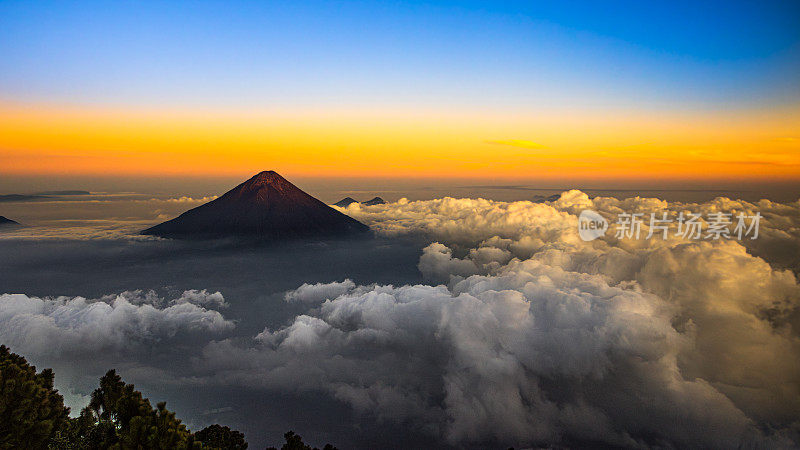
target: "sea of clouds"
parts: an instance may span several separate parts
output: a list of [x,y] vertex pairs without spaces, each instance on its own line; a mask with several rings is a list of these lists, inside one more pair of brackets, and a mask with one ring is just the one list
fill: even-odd
[[[168,299],[141,290],[90,300],[79,297],[40,298],[21,294],[0,294],[0,340],[24,355],[77,355],[83,352],[117,352],[132,360],[160,346],[180,348],[186,363],[168,366],[147,362],[160,379],[204,389],[243,386],[260,391],[320,395],[348,405],[356,413],[351,420],[367,417],[457,447],[490,445],[523,446],[604,444],[627,447],[792,447],[800,445],[800,290],[796,277],[800,256],[800,202],[781,204],[764,200],[755,204],[721,198],[702,204],[669,203],[658,199],[591,198],[579,191],[568,191],[556,201],[540,203],[447,198],[369,206],[354,204],[340,210],[371,226],[382,238],[399,239],[411,236],[426,242],[417,264],[425,283],[400,285],[360,283],[345,279],[303,284],[282,294],[280,300],[297,313],[252,335],[236,335],[237,321],[226,316],[226,293],[190,290]],[[617,239],[612,231],[598,240],[584,243],[577,234],[578,214],[585,209],[597,211],[613,224],[619,213],[703,213],[762,214],[758,239],[691,240],[682,238]]]

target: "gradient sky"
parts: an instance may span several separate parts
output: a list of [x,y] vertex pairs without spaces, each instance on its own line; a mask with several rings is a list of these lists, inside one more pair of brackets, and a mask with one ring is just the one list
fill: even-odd
[[796,2],[582,2],[230,2],[4,2],[0,2],[0,174],[67,174],[245,174],[269,168],[289,175],[558,178],[566,173],[597,178],[713,178],[800,179],[800,3]]

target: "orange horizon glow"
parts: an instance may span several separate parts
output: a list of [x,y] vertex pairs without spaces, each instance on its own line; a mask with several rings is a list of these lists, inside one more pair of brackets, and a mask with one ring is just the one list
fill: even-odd
[[359,177],[404,177],[538,179],[547,180],[568,177],[591,179],[713,180],[717,179],[800,180],[800,122],[797,108],[727,112],[643,112],[639,111],[585,112],[563,111],[528,113],[468,113],[457,111],[398,111],[390,113],[367,110],[331,111],[204,111],[27,104],[0,102],[0,175],[114,175],[137,176],[180,175],[192,176],[239,175],[270,167],[292,176]]

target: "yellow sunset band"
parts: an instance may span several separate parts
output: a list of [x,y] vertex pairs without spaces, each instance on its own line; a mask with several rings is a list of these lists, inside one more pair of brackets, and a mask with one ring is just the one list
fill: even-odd
[[11,103],[3,101],[0,105],[0,173],[19,174],[225,175],[248,173],[255,169],[274,168],[293,176],[526,178],[555,179],[568,175],[596,179],[797,179],[800,175],[800,121],[797,106],[764,111],[702,112],[556,112],[485,114],[447,110],[378,112],[364,109],[313,111],[198,111],[163,108],[157,110]]

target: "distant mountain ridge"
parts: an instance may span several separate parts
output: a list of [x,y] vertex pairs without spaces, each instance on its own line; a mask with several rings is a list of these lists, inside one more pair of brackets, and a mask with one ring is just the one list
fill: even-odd
[[337,237],[362,234],[370,230],[367,226],[348,216],[339,212],[298,188],[274,171],[263,171],[214,200],[190,210],[173,219],[142,231],[141,234],[184,239],[230,237],[255,237],[267,240]]
[[347,197],[333,204],[339,207],[345,208],[351,204],[356,203],[360,203],[367,206],[372,206],[386,203],[386,201],[381,198],[376,196],[372,199],[365,202],[359,202],[351,197]]
[[37,201],[46,200],[52,198],[51,196],[40,195],[36,194],[5,194],[0,196],[0,202],[20,202]]
[[0,226],[17,226],[21,225],[21,224],[13,220],[7,218],[3,216],[0,216]]
[[56,190],[52,191],[48,191],[38,192],[34,195],[61,195],[65,196],[80,195],[91,195],[91,191],[79,190]]
[[91,192],[87,191],[71,190],[63,190],[61,191],[49,191],[39,192],[32,194],[4,194],[0,195],[0,202],[23,202],[44,201],[57,199],[57,197],[64,196],[70,196],[91,195]]

